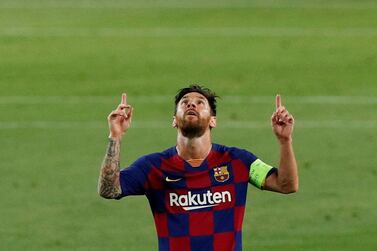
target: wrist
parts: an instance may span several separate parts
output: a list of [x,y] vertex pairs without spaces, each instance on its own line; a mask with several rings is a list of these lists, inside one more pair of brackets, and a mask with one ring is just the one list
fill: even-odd
[[116,141],[121,141],[123,135],[114,135],[110,133],[110,135],[108,137],[109,140]]
[[284,138],[278,138],[278,140],[281,146],[282,145],[288,145],[292,144],[292,140],[293,142],[291,135],[290,137]]

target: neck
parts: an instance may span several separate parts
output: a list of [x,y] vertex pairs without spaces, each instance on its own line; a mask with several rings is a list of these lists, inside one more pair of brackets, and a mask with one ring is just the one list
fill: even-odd
[[202,136],[193,138],[188,138],[182,135],[183,134],[179,131],[178,130],[177,141],[177,151],[180,157],[181,157],[186,160],[199,159],[200,161],[200,159],[204,160],[207,156],[211,150],[212,147],[210,130],[207,130]]

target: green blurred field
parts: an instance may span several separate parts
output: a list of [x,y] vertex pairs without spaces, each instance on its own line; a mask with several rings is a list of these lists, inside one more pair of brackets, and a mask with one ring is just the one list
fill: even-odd
[[124,167],[141,155],[166,149],[175,143],[175,131],[170,126],[173,108],[173,97],[178,89],[191,83],[199,82],[213,89],[221,96],[218,106],[218,128],[214,130],[214,142],[247,148],[267,162],[277,164],[278,148],[269,126],[269,119],[274,108],[274,94],[281,93],[284,103],[295,116],[297,122],[294,143],[300,170],[300,192],[289,196],[260,191],[250,187],[243,234],[244,250],[264,251],[271,250],[349,251],[377,249],[377,154],[377,115],[377,3],[373,1],[224,1],[114,1],[21,1],[1,0],[0,5],[0,135],[1,140],[0,163],[0,250],[157,250],[157,240],[149,207],[144,197],[130,197],[117,202],[102,200],[96,193],[98,173],[107,144],[107,114],[119,104],[121,92],[128,92],[128,100],[135,108],[134,124],[123,142],[122,161]]

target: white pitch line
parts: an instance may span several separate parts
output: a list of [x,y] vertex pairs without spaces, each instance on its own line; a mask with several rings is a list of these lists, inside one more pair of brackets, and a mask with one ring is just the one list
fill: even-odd
[[[0,106],[9,105],[80,105],[91,104],[115,104],[120,101],[118,96],[0,96]],[[377,96],[283,96],[285,101],[290,104],[304,104],[327,105],[377,105]],[[218,99],[218,104],[270,104],[274,102],[274,96],[245,96],[235,95],[229,96],[223,96]],[[173,104],[174,100],[174,95],[172,94],[171,96],[167,95],[135,96],[129,95],[128,101],[132,104]]]
[[313,28],[291,27],[204,27],[200,28],[186,27],[164,27],[142,28],[68,28],[48,27],[44,28],[22,27],[0,27],[0,36],[43,37],[377,37],[377,29],[368,27],[348,28]]
[[232,9],[249,8],[261,8],[284,9],[314,9],[325,10],[329,9],[350,10],[368,10],[377,8],[375,3],[371,2],[343,3],[345,2],[333,3],[329,2],[316,4],[310,1],[278,1],[225,1],[214,1],[210,2],[198,1],[168,1],[103,1],[99,2],[89,1],[43,1],[38,3],[27,1],[29,2],[3,1],[0,5],[0,9],[83,9],[221,9],[228,8]]
[[[5,122],[0,122],[0,130],[21,129],[73,129],[77,130],[79,129],[83,130],[94,129],[107,129],[107,122],[95,121],[84,122],[74,121],[33,121],[27,122],[11,121]],[[309,121],[304,120],[300,121],[297,121],[295,125],[296,129],[350,129],[373,129],[377,128],[377,121],[349,120],[337,120],[315,121]],[[270,124],[267,122],[245,121],[240,121],[236,122],[232,121],[220,121],[217,129],[258,129],[269,128]],[[134,121],[131,128],[138,129],[172,129],[169,121]]]

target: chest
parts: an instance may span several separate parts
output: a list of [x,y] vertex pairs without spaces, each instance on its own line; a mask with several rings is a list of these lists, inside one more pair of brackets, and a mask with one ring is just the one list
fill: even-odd
[[149,174],[146,186],[150,196],[150,200],[159,205],[163,200],[165,204],[160,206],[172,212],[181,212],[193,210],[204,210],[207,208],[215,207],[217,209],[231,208],[239,204],[244,204],[245,201],[249,174],[247,166],[238,160],[232,160],[216,165],[210,166],[206,165],[196,168],[187,165],[183,168],[179,168],[175,165],[169,165],[165,164],[162,168],[152,168]]

